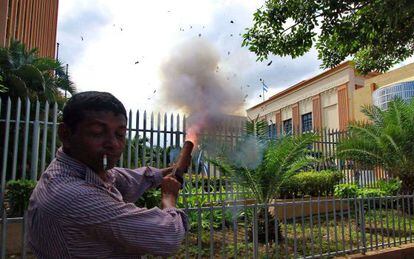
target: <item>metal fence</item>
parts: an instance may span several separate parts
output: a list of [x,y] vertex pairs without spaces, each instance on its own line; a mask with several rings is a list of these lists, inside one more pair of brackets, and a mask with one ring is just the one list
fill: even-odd
[[[328,199],[281,202],[266,205],[253,203],[250,193],[223,177],[215,167],[205,163],[205,167],[200,167],[197,160],[195,168],[189,171],[187,184],[181,195],[182,205],[186,208],[195,227],[188,234],[180,255],[184,257],[199,257],[223,255],[228,257],[270,255],[309,255],[321,253],[339,253],[361,251],[362,247],[371,248],[365,243],[350,241],[348,245],[333,247],[335,233],[326,232],[327,237],[301,232],[298,224],[308,222],[312,228],[323,230],[323,224],[329,229],[337,228],[336,224],[331,226],[327,219],[338,220],[337,215],[341,218],[340,224],[353,219],[363,225],[366,221],[357,221],[365,212],[360,210],[361,199],[345,199],[341,201]],[[56,134],[60,113],[57,104],[25,101],[0,101],[0,145],[1,176],[0,204],[3,204],[5,187],[8,180],[26,178],[36,180],[54,157],[56,150],[60,144]],[[119,163],[122,167],[136,167],[148,165],[159,167],[165,167],[172,161],[178,147],[182,145],[186,134],[187,117],[177,114],[165,114],[128,111],[127,145]],[[335,168],[345,173],[344,182],[356,182],[362,186],[374,186],[377,179],[388,177],[381,169],[369,170],[358,170],[352,162],[337,160],[334,156],[337,144],[347,133],[336,130],[323,130],[318,132],[322,138],[313,145],[314,153],[327,158],[315,169]],[[323,207],[325,203],[341,204],[344,213],[338,214],[336,210],[326,213],[320,211],[306,216],[295,210],[296,216],[283,217],[272,223],[268,208],[272,208],[279,213],[284,211],[288,213],[291,208],[300,205],[305,212],[310,205]],[[229,120],[227,125],[218,125],[214,139],[232,146],[245,134],[242,120]],[[10,227],[7,232],[8,225],[23,225],[22,218],[7,219],[6,213],[2,213],[2,240],[1,259],[15,249],[5,245],[12,236],[21,236],[21,240],[12,243],[16,245],[24,243],[24,229],[16,232]],[[260,235],[261,222],[281,226],[280,236],[286,236],[282,242],[272,237],[272,232],[267,230],[265,236]],[[298,233],[303,234],[307,242],[326,241],[326,251],[312,250],[308,243],[303,246],[298,240]],[[208,201],[200,207],[192,203],[194,196]],[[360,234],[352,232],[355,228],[348,223],[353,238]],[[348,201],[356,206],[346,207],[344,201]],[[15,253],[24,255],[26,249],[20,254],[21,244]],[[263,243],[261,237],[272,241]],[[270,134],[270,138],[278,137]],[[393,198],[400,200],[402,196]],[[262,216],[268,219],[263,221]]]
[[[294,200],[276,200],[269,204],[257,204],[253,202],[242,202],[235,200],[219,201],[206,207],[184,205],[190,220],[191,228],[187,233],[181,248],[175,258],[309,258],[332,257],[346,254],[363,253],[413,242],[413,222],[414,195],[399,195],[397,196],[336,199],[329,197],[306,198]],[[25,217],[8,219],[4,213],[2,220],[2,251],[1,258],[12,255],[24,257],[32,257],[26,246],[24,232]]]

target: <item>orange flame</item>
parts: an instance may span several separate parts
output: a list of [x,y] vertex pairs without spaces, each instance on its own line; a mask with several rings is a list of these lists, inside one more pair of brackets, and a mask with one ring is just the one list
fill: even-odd
[[198,136],[201,129],[201,126],[196,124],[194,125],[192,125],[187,131],[186,140],[192,141],[195,144],[193,145],[197,145]]

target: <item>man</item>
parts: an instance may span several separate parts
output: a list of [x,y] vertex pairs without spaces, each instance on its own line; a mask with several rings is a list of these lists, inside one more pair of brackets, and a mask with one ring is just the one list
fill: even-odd
[[[166,256],[174,254],[179,248],[187,227],[187,218],[183,212],[175,207],[180,184],[175,178],[169,175],[171,167],[162,170],[148,167],[134,170],[114,167],[124,149],[127,120],[126,112],[122,103],[109,93],[99,92],[84,92],[75,95],[68,101],[63,110],[63,121],[59,126],[58,133],[63,146],[58,150],[55,158],[41,177],[30,199],[28,214],[28,242],[34,254],[40,258],[129,258],[147,254]],[[148,209],[135,207],[134,202],[148,189],[161,185],[162,201],[161,208]],[[107,165],[104,169],[104,159]]]

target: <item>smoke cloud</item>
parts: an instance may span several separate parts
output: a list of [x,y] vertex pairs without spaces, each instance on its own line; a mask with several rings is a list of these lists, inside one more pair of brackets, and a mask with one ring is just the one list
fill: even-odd
[[220,66],[220,56],[217,50],[209,43],[202,39],[194,39],[177,47],[175,51],[164,63],[161,68],[162,87],[161,98],[161,104],[173,108],[178,109],[189,115],[188,120],[188,135],[196,135],[201,131],[210,131],[223,122],[227,118],[226,115],[244,115],[243,100],[243,95],[241,91],[226,78],[225,74]]

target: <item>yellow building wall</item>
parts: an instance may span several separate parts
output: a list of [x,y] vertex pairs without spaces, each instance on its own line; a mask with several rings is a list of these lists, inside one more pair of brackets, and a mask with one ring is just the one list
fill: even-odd
[[403,81],[410,81],[414,80],[414,63],[412,63],[397,69],[388,72],[377,76],[366,80],[365,83],[365,87],[369,87],[373,84],[375,84],[376,88],[382,87],[385,86]]
[[372,105],[372,92],[370,87],[369,86],[365,86],[363,87],[355,90],[353,98],[354,104],[352,108],[354,113],[354,120],[357,121],[366,121],[367,117],[361,112],[362,106],[367,105]]

